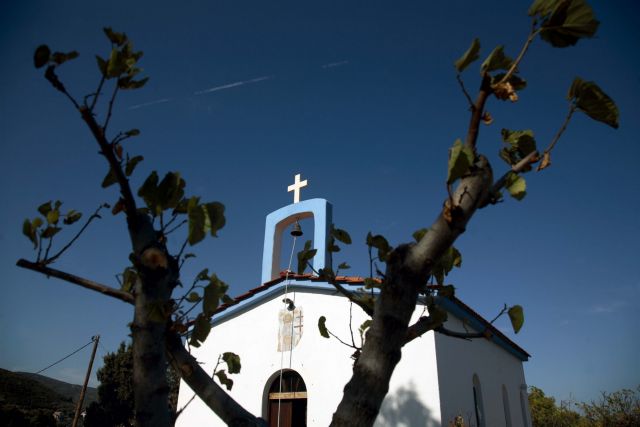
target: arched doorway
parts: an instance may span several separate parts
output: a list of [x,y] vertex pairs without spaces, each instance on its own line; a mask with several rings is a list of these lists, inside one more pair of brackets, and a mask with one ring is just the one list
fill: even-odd
[[306,427],[307,403],[307,392],[305,383],[301,376],[296,372],[291,370],[283,371],[283,372],[274,379],[269,387],[268,396],[268,418],[270,427]]

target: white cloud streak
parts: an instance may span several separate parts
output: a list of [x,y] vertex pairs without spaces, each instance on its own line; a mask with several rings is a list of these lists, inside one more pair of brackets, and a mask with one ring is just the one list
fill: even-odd
[[322,65],[322,68],[325,69],[342,66],[349,64],[349,61],[347,60],[342,60],[344,61],[335,62]]
[[589,311],[590,314],[596,314],[594,315],[612,313],[616,312],[625,307],[627,303],[623,301],[613,301],[607,303],[595,305]]
[[145,103],[134,105],[127,108],[130,110],[131,110],[149,106],[157,104],[164,103],[169,101],[171,100],[167,98],[163,98],[165,99],[162,99]]
[[194,92],[194,95],[201,95],[218,91],[232,88],[255,83],[262,81],[268,80],[273,78],[273,76],[262,76],[253,79],[242,81],[235,82],[227,84],[206,89]]

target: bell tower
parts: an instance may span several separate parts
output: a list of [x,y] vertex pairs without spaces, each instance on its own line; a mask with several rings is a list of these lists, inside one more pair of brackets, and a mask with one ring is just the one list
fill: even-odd
[[316,271],[330,264],[326,248],[329,235],[330,226],[332,222],[332,206],[327,200],[318,198],[309,200],[299,201],[299,192],[301,188],[307,185],[307,179],[301,182],[299,173],[295,178],[295,183],[288,187],[288,191],[294,191],[294,202],[267,215],[266,219],[263,251],[262,274],[261,282],[265,283],[279,277],[280,256],[283,234],[289,226],[299,220],[307,218],[313,218],[314,230],[313,248],[317,250],[312,265]]

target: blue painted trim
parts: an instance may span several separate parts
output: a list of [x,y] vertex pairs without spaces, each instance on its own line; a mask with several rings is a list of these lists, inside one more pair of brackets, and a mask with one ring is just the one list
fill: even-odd
[[[212,327],[236,317],[269,300],[276,296],[284,295],[285,282],[284,281],[272,287],[232,306],[220,313],[213,316],[212,321]],[[337,290],[331,285],[325,282],[311,282],[307,281],[303,282],[292,280],[288,285],[289,292],[293,292],[320,293],[328,295],[338,295]]]
[[279,277],[279,265],[281,249],[282,235],[288,226],[292,224],[297,220],[312,217],[314,221],[314,249],[318,250],[313,260],[313,267],[316,271],[330,264],[329,253],[326,249],[332,217],[332,206],[327,200],[318,198],[303,201],[283,207],[266,216],[262,268],[262,284]]

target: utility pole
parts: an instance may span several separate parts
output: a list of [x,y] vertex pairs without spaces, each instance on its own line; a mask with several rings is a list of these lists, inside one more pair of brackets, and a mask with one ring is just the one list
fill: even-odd
[[87,387],[90,376],[91,375],[92,367],[96,352],[100,337],[101,336],[97,335],[91,338],[94,344],[88,368],[78,402],[73,420],[72,427],[77,427],[78,422],[80,417],[81,410]]

